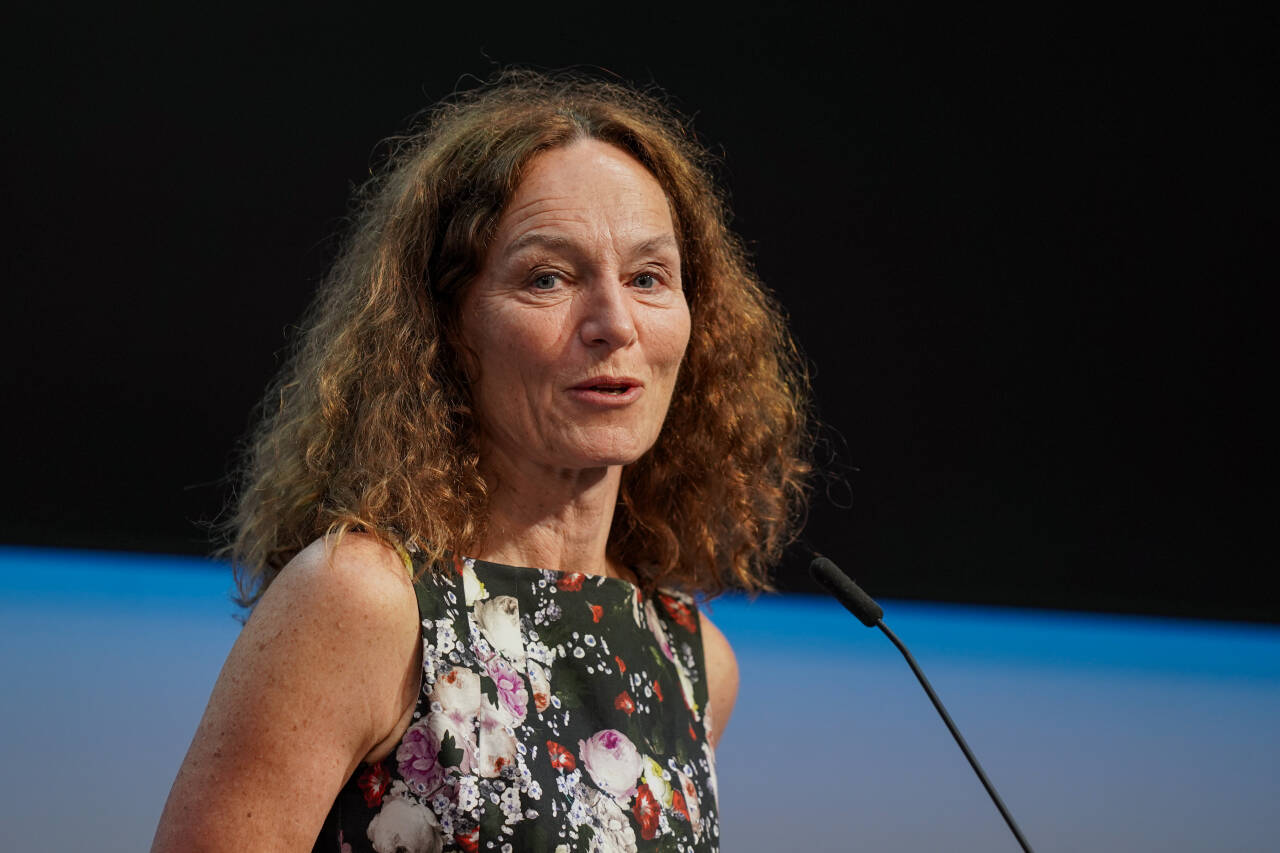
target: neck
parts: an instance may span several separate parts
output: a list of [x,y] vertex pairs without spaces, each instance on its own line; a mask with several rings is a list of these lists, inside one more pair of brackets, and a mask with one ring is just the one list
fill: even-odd
[[488,523],[485,538],[476,557],[493,562],[562,571],[631,578],[627,570],[610,562],[607,556],[607,545],[620,484],[622,466],[613,466],[585,469],[559,469],[546,467],[496,452],[486,453],[482,471],[490,488]]

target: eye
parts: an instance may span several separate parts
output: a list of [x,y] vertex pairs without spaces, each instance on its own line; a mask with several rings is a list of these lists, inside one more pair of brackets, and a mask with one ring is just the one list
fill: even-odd
[[642,273],[633,280],[633,285],[642,290],[650,290],[660,286],[660,281],[657,276],[651,273]]
[[533,290],[544,292],[554,290],[561,278],[558,273],[551,272],[547,272],[539,275],[532,280],[530,286]]

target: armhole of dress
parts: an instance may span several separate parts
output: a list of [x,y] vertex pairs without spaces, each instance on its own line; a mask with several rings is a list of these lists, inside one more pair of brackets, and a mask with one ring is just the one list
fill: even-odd
[[[427,691],[427,667],[429,663],[426,648],[428,637],[428,625],[433,626],[440,616],[442,590],[434,566],[420,567],[415,559],[412,580],[417,603],[419,652],[420,656],[418,669],[419,687],[415,700],[415,710],[420,706]],[[430,679],[434,682],[436,675],[433,668]]]
[[711,675],[709,659],[706,653],[705,642],[706,633],[705,628],[706,623],[703,609],[694,598],[693,602],[698,616],[698,641],[701,648],[701,654],[704,690],[706,695],[701,723],[707,746],[713,754],[716,748],[711,736],[714,724],[715,714],[710,688]]
[[[417,569],[417,560],[406,559],[406,566],[414,592],[417,616],[416,630],[418,639],[418,647],[416,651],[418,686],[410,711],[409,724],[387,756],[376,762],[361,761],[357,768],[357,776],[362,769],[380,764],[395,756],[396,750],[416,721],[423,702],[426,673],[424,667],[426,663],[426,621],[435,619],[432,614],[432,596],[439,596],[433,571],[429,568],[419,573]],[[408,558],[407,552],[401,552],[402,557]]]
[[[702,676],[700,680],[703,697],[702,705],[703,711],[703,725],[704,733],[710,728],[708,718],[711,701],[710,686],[711,675],[709,662],[706,652],[705,639],[706,635],[703,609],[695,597],[687,594],[687,605],[694,610],[697,617],[697,631],[698,657]],[[695,688],[695,698],[697,695],[697,688]]]
[[[699,664],[699,679],[692,683],[693,698],[699,709],[696,723],[701,729],[703,738],[710,745],[708,733],[710,726],[710,673],[704,640],[705,634],[702,608],[695,597],[682,591],[661,588],[654,591],[653,596],[664,595],[677,601],[692,609],[697,617],[697,629],[695,633],[694,644],[696,649],[695,662]],[[669,639],[673,641],[678,637],[687,636],[687,630],[679,625],[663,604],[655,604],[654,611]],[[679,651],[673,644],[673,651],[679,658]]]
[[703,680],[704,688],[707,692],[707,700],[703,707],[703,733],[707,738],[707,746],[712,753],[716,752],[716,745],[712,741],[712,731],[716,725],[716,703],[712,702],[712,666],[707,655],[707,621],[702,607],[698,606],[698,641],[703,649]]

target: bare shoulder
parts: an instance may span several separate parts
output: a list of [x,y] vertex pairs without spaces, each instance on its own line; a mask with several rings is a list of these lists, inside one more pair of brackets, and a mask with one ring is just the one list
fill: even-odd
[[[254,639],[254,656],[267,665],[279,665],[285,657],[292,671],[338,685],[350,682],[367,693],[372,703],[381,704],[384,699],[398,709],[403,701],[392,688],[400,687],[407,654],[418,648],[417,603],[409,568],[395,550],[365,534],[349,533],[337,541],[322,539],[312,543],[287,564],[264,594],[246,624],[241,640]],[[379,709],[369,709],[377,717]]]
[[255,609],[249,623],[265,612],[264,618],[275,618],[283,604],[295,620],[300,614],[326,620],[335,617],[372,620],[375,624],[390,624],[395,616],[416,611],[416,602],[410,572],[399,553],[371,536],[349,532],[339,540],[318,539],[300,552],[281,571]]
[[309,849],[336,794],[362,760],[373,757],[393,741],[416,697],[419,642],[416,598],[409,573],[397,552],[369,537],[350,533],[338,542],[320,540],[300,552],[280,573],[261,598],[228,656],[167,802],[152,850]]
[[737,659],[727,638],[700,608],[704,653],[708,674],[709,707],[708,712],[708,736],[713,746],[717,745],[732,713],[738,692],[739,674]]
[[417,603],[409,567],[395,550],[366,534],[349,533],[336,541],[323,538],[312,543],[287,564],[258,602],[236,647],[252,642],[247,668],[288,666],[290,683],[300,697],[313,691],[331,691],[335,696],[351,690],[361,697],[362,713],[348,722],[366,722],[368,727],[361,742],[373,738],[358,758],[368,757],[395,725],[418,690],[409,677],[417,673],[416,654],[420,651]]

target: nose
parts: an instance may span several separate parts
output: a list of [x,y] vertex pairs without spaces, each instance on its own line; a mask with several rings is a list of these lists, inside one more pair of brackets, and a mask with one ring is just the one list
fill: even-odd
[[636,340],[636,329],[632,310],[634,306],[625,288],[615,280],[597,282],[587,289],[583,297],[584,306],[579,325],[579,334],[583,343],[590,347],[605,347],[611,350],[626,347]]

